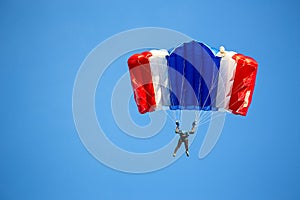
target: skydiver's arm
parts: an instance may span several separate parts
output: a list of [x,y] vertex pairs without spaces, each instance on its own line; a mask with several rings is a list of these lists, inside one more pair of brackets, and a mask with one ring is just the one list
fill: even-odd
[[192,128],[189,132],[189,134],[194,134],[196,130],[196,121],[194,121],[192,125]]
[[193,128],[189,131],[189,134],[194,134],[195,132],[195,127],[191,127]]
[[179,126],[179,121],[177,121],[175,122],[176,126],[175,132],[177,135],[180,131]]

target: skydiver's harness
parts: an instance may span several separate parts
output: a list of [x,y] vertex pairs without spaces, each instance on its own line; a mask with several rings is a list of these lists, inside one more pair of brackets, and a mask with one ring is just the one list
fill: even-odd
[[181,130],[177,130],[177,127],[175,130],[175,134],[176,133],[180,135],[180,140],[184,141],[188,140],[189,134],[189,132],[188,131],[184,132]]

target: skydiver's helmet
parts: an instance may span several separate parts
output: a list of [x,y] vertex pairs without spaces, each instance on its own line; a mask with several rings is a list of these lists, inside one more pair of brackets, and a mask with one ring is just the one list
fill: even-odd
[[178,119],[175,123],[178,128],[179,126],[179,122]]

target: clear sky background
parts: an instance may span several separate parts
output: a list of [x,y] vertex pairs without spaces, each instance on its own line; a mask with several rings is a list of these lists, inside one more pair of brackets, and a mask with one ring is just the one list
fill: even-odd
[[[300,68],[298,59],[300,51],[300,2],[291,0],[281,1],[236,1],[232,0],[200,1],[73,1],[32,1],[0,0],[0,89],[1,93],[0,160],[0,200],[31,199],[184,199],[300,199],[300,152],[299,109],[298,102],[300,98],[299,80]],[[87,54],[102,41],[115,34],[125,30],[146,26],[164,27],[179,31],[193,38],[215,47],[224,46],[255,58],[259,64],[256,86],[252,104],[247,117],[228,116],[222,135],[216,146],[209,156],[202,160],[198,160],[198,152],[203,135],[199,134],[198,140],[191,146],[191,158],[182,157],[172,165],[156,172],[145,174],[129,174],[116,171],[105,166],[91,156],[81,142],[74,125],[72,113],[72,90],[77,71]],[[120,76],[127,71],[127,63],[117,62],[121,70],[113,67],[106,74],[108,88],[115,84],[116,76]],[[121,140],[127,136],[120,136],[119,143],[125,147],[139,147],[137,141]],[[112,129],[111,134],[122,134],[109,119],[105,124]],[[139,123],[147,122],[147,119],[138,119]],[[173,124],[168,124],[169,129],[173,128]],[[144,150],[136,148],[136,152]]]

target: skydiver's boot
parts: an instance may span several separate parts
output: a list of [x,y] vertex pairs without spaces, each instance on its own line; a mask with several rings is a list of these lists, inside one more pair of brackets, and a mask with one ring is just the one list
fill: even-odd
[[186,150],[186,156],[189,157],[189,152],[190,151]]
[[173,153],[173,157],[176,157],[176,153]]

